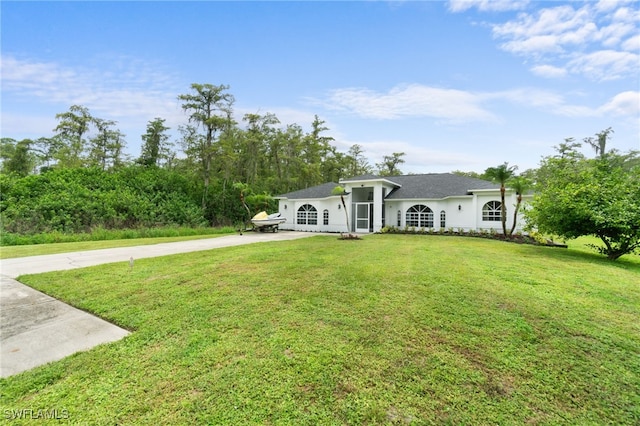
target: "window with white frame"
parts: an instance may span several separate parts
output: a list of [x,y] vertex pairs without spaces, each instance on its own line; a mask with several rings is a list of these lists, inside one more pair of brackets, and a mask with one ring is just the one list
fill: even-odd
[[317,225],[318,214],[316,208],[309,204],[305,204],[298,209],[297,214],[297,224],[304,225]]
[[445,228],[446,226],[446,213],[443,209],[440,213],[440,228]]
[[414,205],[407,210],[406,217],[406,225],[410,227],[425,228],[433,228],[433,222],[434,218],[433,211],[428,207],[424,205]]
[[402,226],[401,223],[402,218],[402,214],[401,210],[398,210],[397,213],[397,225],[398,227]]
[[328,209],[325,209],[323,212],[323,225],[327,226],[328,224],[329,226],[329,213]]
[[501,221],[501,203],[498,201],[489,201],[483,206],[482,213],[482,221]]

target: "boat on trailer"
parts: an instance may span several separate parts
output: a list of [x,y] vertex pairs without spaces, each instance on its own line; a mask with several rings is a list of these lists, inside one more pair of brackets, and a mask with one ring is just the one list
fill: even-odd
[[286,218],[282,217],[281,213],[274,213],[268,215],[264,210],[256,215],[251,219],[254,229],[260,232],[265,232],[269,231],[274,232],[278,232],[278,226],[283,223],[286,222]]

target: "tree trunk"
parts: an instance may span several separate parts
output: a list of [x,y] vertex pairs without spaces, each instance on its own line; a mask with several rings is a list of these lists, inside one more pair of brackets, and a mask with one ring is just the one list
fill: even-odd
[[348,213],[345,201],[343,195],[341,195],[341,200],[345,214],[346,221],[347,233],[351,233],[349,224]]
[[518,193],[517,199],[517,203],[515,207],[513,218],[513,223],[511,229],[509,233],[510,237],[513,233],[516,227],[517,216],[522,200],[522,195]]
[[503,185],[502,184],[500,189],[501,195],[501,222],[504,236],[507,237],[506,222],[506,216],[505,195],[505,186]]

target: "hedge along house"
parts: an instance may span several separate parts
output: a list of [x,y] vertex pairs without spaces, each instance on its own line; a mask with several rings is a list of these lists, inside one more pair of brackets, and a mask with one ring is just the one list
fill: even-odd
[[[365,233],[378,232],[384,227],[424,229],[448,229],[469,231],[494,230],[502,234],[500,185],[491,182],[447,173],[437,174],[405,175],[388,177],[369,175],[340,180],[340,184],[328,183],[276,196],[279,202],[279,211],[286,221],[279,229],[316,232],[347,232],[346,218],[339,195],[331,194],[335,187],[340,186],[347,192],[344,196],[349,218],[349,232]],[[504,197],[507,210],[507,230],[511,229],[517,194],[508,188]],[[522,231],[523,217],[518,217],[516,231]],[[523,203],[530,199],[531,195],[523,195]]]

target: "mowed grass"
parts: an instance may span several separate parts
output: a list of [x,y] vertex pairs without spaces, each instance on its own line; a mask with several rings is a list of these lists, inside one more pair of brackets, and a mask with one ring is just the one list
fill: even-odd
[[146,245],[202,239],[215,238],[231,234],[231,231],[226,233],[202,235],[164,237],[125,239],[89,241],[58,243],[40,244],[9,246],[0,246],[0,259],[4,259],[73,252],[122,247],[126,247]]
[[102,424],[279,424],[283,425],[388,424],[636,424],[640,423],[640,262],[630,255],[615,263],[586,252],[457,237],[397,235],[369,235],[358,241],[342,241],[328,235],[137,261],[132,272],[126,263],[22,277],[21,281],[133,331],[127,338],[0,381],[0,409],[67,409],[71,423]]

